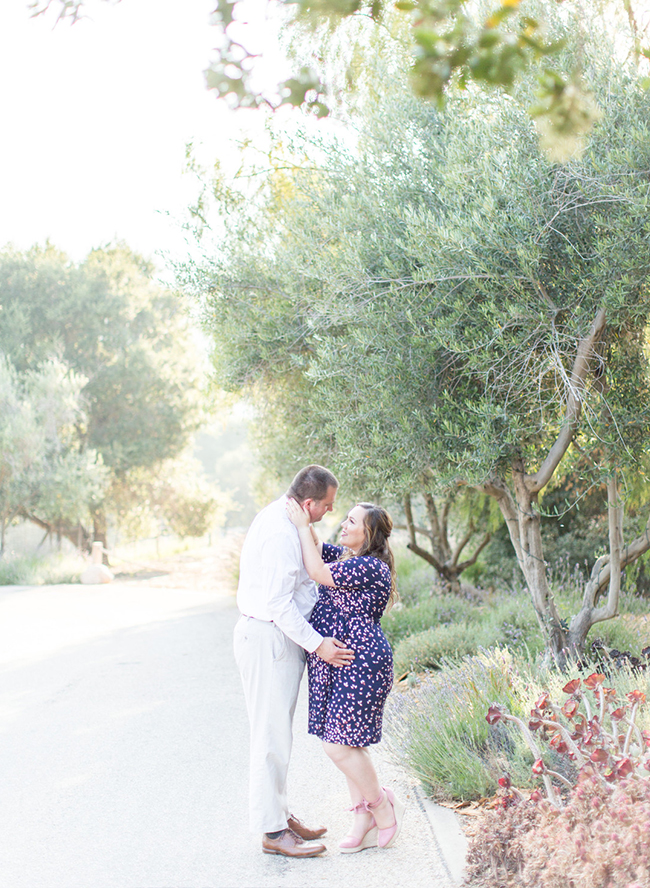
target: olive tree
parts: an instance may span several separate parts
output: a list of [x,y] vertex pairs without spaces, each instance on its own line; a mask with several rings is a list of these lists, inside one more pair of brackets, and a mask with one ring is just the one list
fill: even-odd
[[[321,144],[309,164],[278,162],[240,229],[234,213],[214,254],[183,270],[184,281],[202,298],[205,323],[215,339],[215,360],[222,382],[261,391],[278,429],[293,428],[290,439],[302,437],[332,456],[335,466],[367,489],[401,494],[415,490],[441,491],[471,486],[498,502],[551,654],[561,660],[569,653],[582,651],[590,626],[617,614],[621,569],[650,548],[648,527],[626,545],[622,537],[622,497],[619,480],[636,472],[644,456],[650,423],[645,333],[650,311],[650,174],[650,110],[635,64],[626,63],[597,21],[587,21],[590,31],[580,50],[602,113],[581,158],[559,167],[543,156],[524,106],[526,96],[482,95],[471,89],[451,95],[442,112],[416,102],[399,82],[390,96],[367,103],[355,147]],[[549,587],[540,523],[544,490],[569,470],[575,454],[590,468],[588,482],[606,489],[611,548],[596,563],[580,609],[566,629]],[[518,89],[531,92],[535,85],[523,80]]]

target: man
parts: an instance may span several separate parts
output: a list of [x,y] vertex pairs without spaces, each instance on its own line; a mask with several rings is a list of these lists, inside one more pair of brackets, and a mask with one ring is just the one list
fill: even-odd
[[255,518],[248,532],[242,549],[237,601],[241,616],[235,628],[234,649],[243,684],[250,724],[250,830],[263,833],[262,850],[266,853],[294,857],[313,857],[326,850],[323,844],[313,842],[326,832],[325,828],[310,830],[289,813],[286,794],[287,775],[292,743],[292,723],[307,652],[314,652],[331,665],[341,667],[352,661],[355,654],[336,639],[323,637],[307,623],[317,598],[317,587],[309,578],[303,564],[298,532],[286,515],[286,499],[291,496],[306,508],[312,522],[316,522],[333,509],[339,482],[332,473],[319,465],[309,465],[296,475],[287,493],[263,509]]

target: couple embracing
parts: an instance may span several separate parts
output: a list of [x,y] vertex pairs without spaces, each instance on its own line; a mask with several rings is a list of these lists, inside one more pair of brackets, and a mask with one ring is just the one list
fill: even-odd
[[287,493],[261,511],[251,525],[242,550],[237,604],[242,614],[235,628],[234,652],[242,679],[250,723],[250,827],[262,835],[262,851],[295,858],[316,856],[327,850],[320,840],[327,828],[309,829],[290,813],[285,790],[292,742],[292,722],[306,659],[309,678],[309,732],[321,738],[325,752],[346,777],[354,814],[351,832],[338,844],[342,853],[353,853],[371,847],[389,848],[400,832],[404,807],[390,789],[381,788],[367,747],[380,741],[384,705],[393,681],[392,652],[379,623],[380,617],[395,597],[394,563],[388,540],[393,524],[383,508],[362,502],[352,508],[342,526],[341,547],[320,542],[312,526],[333,508],[339,483],[333,474],[321,466],[309,465],[296,475]]

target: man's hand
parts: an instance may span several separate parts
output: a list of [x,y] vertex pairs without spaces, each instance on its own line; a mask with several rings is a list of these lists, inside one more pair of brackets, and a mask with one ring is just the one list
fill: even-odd
[[348,665],[354,660],[354,652],[350,649],[346,648],[344,644],[337,639],[328,637],[324,639],[315,652],[320,657],[326,662],[333,666],[340,667]]

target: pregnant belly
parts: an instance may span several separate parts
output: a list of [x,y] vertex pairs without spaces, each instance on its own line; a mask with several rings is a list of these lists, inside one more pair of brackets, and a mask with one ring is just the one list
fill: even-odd
[[344,643],[354,650],[357,665],[361,665],[361,661],[370,661],[377,665],[384,663],[392,663],[392,651],[380,625],[369,618],[330,613],[329,615],[323,614],[317,619],[312,619],[312,624],[316,630],[326,637],[331,636]]

